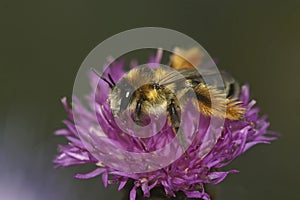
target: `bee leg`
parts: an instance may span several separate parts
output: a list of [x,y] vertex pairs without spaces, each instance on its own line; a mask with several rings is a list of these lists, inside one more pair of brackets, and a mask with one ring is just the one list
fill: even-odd
[[136,104],[136,105],[133,115],[133,120],[136,124],[140,126],[144,126],[147,125],[147,116],[143,111],[142,106],[143,108],[143,101],[145,100],[138,100]]
[[255,123],[244,117],[241,117],[241,120],[243,120],[249,124],[250,124],[253,129],[255,128]]
[[141,125],[142,123],[142,100],[138,100],[136,106],[134,113],[133,119],[136,124]]
[[179,111],[180,111],[178,107],[176,105],[174,99],[171,99],[171,102],[168,107],[168,121],[171,126],[172,126],[173,130],[173,131],[178,137],[179,143],[183,150],[186,158],[188,158],[188,155],[186,151],[185,150],[187,149],[187,145],[186,138],[185,138],[183,133],[181,129],[179,129],[180,125],[180,120]]
[[175,103],[173,99],[171,99],[171,102],[168,107],[169,119],[169,124],[172,125],[172,126],[175,131],[173,132],[177,133],[178,130],[180,125],[180,118],[178,113],[178,109],[176,107]]

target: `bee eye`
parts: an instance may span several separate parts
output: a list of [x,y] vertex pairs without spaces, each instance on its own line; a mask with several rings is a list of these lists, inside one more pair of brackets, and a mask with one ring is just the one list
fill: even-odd
[[128,90],[125,94],[125,97],[128,98],[130,94],[130,92]]
[[120,108],[120,112],[121,112],[125,111],[129,104],[131,103],[132,97],[135,94],[130,90],[125,90],[122,96],[123,98],[121,100]]

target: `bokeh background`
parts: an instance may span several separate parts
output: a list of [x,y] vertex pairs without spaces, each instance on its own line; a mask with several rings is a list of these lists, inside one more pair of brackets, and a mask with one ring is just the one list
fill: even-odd
[[57,151],[57,144],[67,142],[62,138],[53,136],[53,131],[64,126],[61,122],[66,116],[59,99],[65,96],[70,97],[76,73],[85,56],[100,42],[113,35],[128,29],[146,26],[155,26],[173,29],[186,34],[198,41],[209,53],[213,58],[217,58],[219,68],[231,72],[242,83],[250,83],[252,95],[257,101],[263,113],[268,113],[272,129],[282,133],[282,137],[271,145],[258,145],[232,163],[229,168],[239,169],[241,173],[231,175],[222,183],[214,188],[219,200],[265,200],[300,199],[299,175],[300,163],[299,149],[300,141],[299,122],[300,84],[300,5],[299,1],[220,1],[214,0],[206,1],[198,0],[176,1],[172,0],[156,1],[86,1],[80,0],[54,1],[18,1],[0,0],[0,84],[1,89],[0,112],[0,200],[38,200],[42,199],[71,200],[87,199],[92,200],[120,199],[122,193],[117,192],[115,187],[103,188],[100,178],[89,180],[77,180],[72,178],[74,173],[87,171],[87,167],[77,167],[54,170],[52,161]]

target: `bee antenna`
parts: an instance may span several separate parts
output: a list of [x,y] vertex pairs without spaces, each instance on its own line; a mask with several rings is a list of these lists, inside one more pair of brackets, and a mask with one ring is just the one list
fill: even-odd
[[114,83],[109,82],[107,79],[102,76],[93,68],[90,69],[99,77],[108,84],[110,88],[112,88],[116,85],[115,84],[112,80],[111,76],[109,75],[111,74],[108,74],[110,81],[111,81]]
[[115,83],[110,74],[108,74],[109,79],[114,86],[115,86]]
[[114,88],[114,85],[108,81],[108,80],[103,77],[99,77],[108,84],[110,88]]

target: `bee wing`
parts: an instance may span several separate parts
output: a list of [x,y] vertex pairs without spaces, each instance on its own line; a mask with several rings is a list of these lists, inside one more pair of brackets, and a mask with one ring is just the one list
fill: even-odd
[[[196,69],[182,69],[174,71],[173,71],[166,76],[161,82],[166,84],[170,82],[179,81],[183,79],[191,79],[195,81],[195,82],[204,83],[204,81],[203,77],[207,77],[207,79],[216,79],[219,73],[212,70],[205,69],[201,69],[201,71],[199,71]],[[222,77],[225,72],[220,72]],[[229,73],[228,76],[230,76]]]
[[[210,86],[214,87],[214,88],[222,90],[224,85],[225,89],[227,99],[228,98],[237,98],[239,94],[240,90],[240,88],[238,82],[228,73],[224,71],[221,71],[219,75],[219,73],[211,70],[205,69],[201,69],[201,74],[195,69],[183,69],[176,71],[172,71],[167,75],[160,80],[159,84],[167,86],[167,85],[174,84],[185,86],[185,81],[188,80],[192,83],[192,87],[193,87],[201,83],[203,84],[207,84],[203,78],[204,76],[206,80],[211,80]],[[218,80],[220,74],[224,84],[218,84],[217,81],[213,82],[215,81],[213,80]]]
[[186,80],[191,80],[195,83],[197,84],[201,83],[205,83],[203,78],[203,74],[205,76],[213,76],[213,72],[212,74],[211,70],[205,70],[205,72],[200,74],[196,69],[181,69],[179,70],[173,70],[162,79],[159,82],[160,85],[167,85],[175,83],[183,82]]
[[224,84],[227,98],[236,99],[240,98],[239,97],[240,91],[240,86],[238,82],[228,73],[224,71],[221,71],[221,74]]

